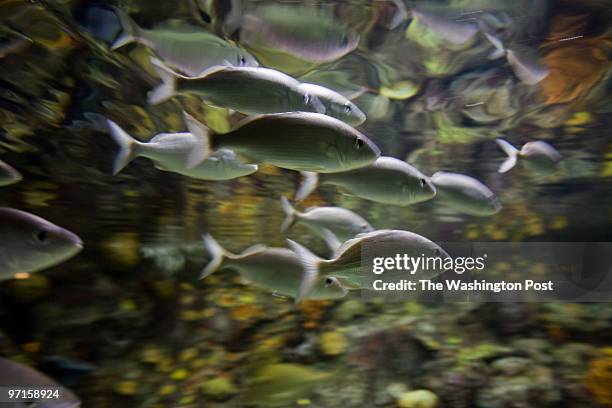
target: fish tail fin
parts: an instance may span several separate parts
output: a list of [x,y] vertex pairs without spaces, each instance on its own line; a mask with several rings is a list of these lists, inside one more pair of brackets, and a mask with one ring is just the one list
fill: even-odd
[[297,303],[301,302],[313,288],[319,276],[319,266],[321,259],[306,248],[300,244],[290,239],[286,239],[290,247],[297,255],[303,268],[303,275],[300,283],[295,301]]
[[226,259],[231,254],[227,251],[209,234],[206,234],[202,236],[203,240],[204,246],[211,258],[210,262],[206,266],[202,271],[198,279],[203,279],[207,277],[219,269],[220,269],[223,263]]
[[111,50],[115,50],[135,41],[136,41],[140,29],[138,26],[126,12],[119,8],[115,7],[114,9],[119,21],[122,28],[122,32],[113,43],[111,46]]
[[305,172],[301,172],[303,179],[297,191],[295,196],[295,200],[299,202],[303,200],[311,194],[317,187],[319,183],[319,174],[312,172],[307,172],[303,171]]
[[522,55],[514,50],[508,49],[506,53],[507,60],[515,75],[524,83],[531,85],[536,85],[547,77],[550,72],[548,68],[540,64],[537,58],[533,56],[530,57]]
[[338,238],[333,232],[326,228],[322,228],[323,239],[328,247],[332,252],[335,255],[337,251],[342,245],[341,241]]
[[286,216],[281,226],[281,233],[285,233],[287,231],[293,226],[297,219],[297,212],[285,196],[281,196],[281,206]]
[[512,169],[516,165],[519,152],[520,151],[507,141],[503,139],[497,139],[496,142],[508,157],[501,165],[498,170],[499,173],[505,173]]
[[183,111],[184,120],[189,132],[193,135],[197,142],[196,145],[187,157],[186,168],[191,169],[195,167],[207,158],[211,152],[211,131],[208,127],[185,111]]
[[107,119],[107,123],[112,137],[119,146],[119,151],[116,156],[113,165],[113,175],[117,174],[133,160],[137,155],[137,148],[141,143],[132,137],[114,122]]
[[161,103],[175,95],[176,91],[176,85],[177,75],[169,68],[158,59],[152,57],[150,61],[153,68],[163,82],[148,93],[148,103],[152,105]]

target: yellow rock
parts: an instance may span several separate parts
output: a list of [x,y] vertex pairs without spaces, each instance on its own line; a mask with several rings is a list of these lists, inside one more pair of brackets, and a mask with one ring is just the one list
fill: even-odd
[[138,384],[136,381],[130,380],[125,380],[115,384],[114,389],[117,394],[127,396],[136,394],[136,393],[138,389]]
[[176,390],[177,389],[176,385],[172,384],[165,384],[159,389],[158,393],[161,395],[165,396],[173,394]]
[[335,331],[331,332],[327,332],[322,334],[319,340],[319,346],[323,354],[333,356],[342,354],[347,350],[348,344],[346,337],[342,333]]
[[400,81],[389,86],[382,86],[379,90],[380,94],[390,99],[400,100],[404,100],[409,98],[413,96],[417,93],[419,89],[418,85],[411,81],[406,80],[404,81]]
[[178,369],[173,372],[170,377],[174,380],[183,380],[189,376],[189,371],[186,369]]
[[410,391],[401,394],[397,402],[397,403],[400,408],[434,408],[438,406],[439,400],[437,396],[432,392],[428,390],[416,390]]

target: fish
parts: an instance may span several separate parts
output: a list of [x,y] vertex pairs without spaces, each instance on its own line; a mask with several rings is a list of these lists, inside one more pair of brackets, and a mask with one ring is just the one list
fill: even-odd
[[[362,288],[362,255],[364,250],[371,253],[385,251],[391,252],[392,250],[401,248],[402,252],[412,257],[424,256],[445,258],[450,257],[439,245],[425,237],[412,232],[399,230],[378,230],[372,232],[361,234],[341,245],[335,253],[333,258],[328,260],[322,259],[300,244],[290,239],[286,239],[290,248],[294,251],[301,261],[304,272],[296,301],[300,301],[303,297],[308,295],[313,285],[323,277],[334,277],[345,286],[351,288]],[[422,272],[419,277],[424,280]],[[436,273],[442,271],[430,271]]]
[[335,19],[331,13],[325,13],[312,7],[302,6],[273,4],[273,5],[259,7],[255,11],[244,16],[240,32],[240,41],[251,49],[263,51],[268,50],[276,50],[284,52],[300,59],[318,64],[328,63],[337,60],[356,49],[360,40],[359,34]]
[[436,189],[427,176],[411,165],[401,160],[390,157],[381,156],[371,165],[354,170],[323,175],[312,173],[302,172],[304,179],[295,196],[296,201],[301,201],[305,198],[320,185],[334,185],[354,196],[381,203],[404,206],[426,201],[434,197],[436,193]]
[[476,179],[466,175],[455,173],[439,171],[432,175],[431,180],[437,191],[436,198],[450,207],[456,210],[467,214],[481,216],[493,215],[501,210],[502,205],[498,197],[485,185]]
[[[39,408],[77,408],[81,406],[81,400],[71,391],[39,371],[25,365],[0,357],[0,370],[1,376],[0,381],[4,388],[14,387],[43,389],[59,387],[60,394],[59,398],[40,399],[35,401],[35,406]],[[31,403],[23,402],[5,402],[2,406],[15,408],[32,406]],[[4,394],[4,399],[8,396]]]
[[10,185],[15,184],[23,180],[23,176],[15,169],[4,161],[0,160],[0,186],[6,186]]
[[519,150],[507,141],[501,138],[496,140],[496,142],[508,157],[501,165],[498,171],[500,173],[505,173],[512,169],[516,164],[519,158],[523,161],[527,168],[539,173],[545,174],[549,174],[555,171],[559,162],[561,161],[562,155],[551,145],[543,141],[533,141],[525,143]]
[[267,68],[217,66],[205,71],[198,77],[187,77],[173,71],[164,65],[160,60],[152,58],[151,63],[163,82],[148,94],[148,102],[154,105],[162,102],[178,94],[192,94],[197,95],[212,105],[234,110],[247,115],[299,111],[325,113],[325,107],[317,97],[309,94],[300,88],[300,82],[294,78],[279,71]]
[[0,207],[0,280],[12,279],[17,273],[33,273],[54,266],[71,258],[81,251],[83,247],[83,243],[77,235],[42,218],[32,214],[12,208]]
[[[237,270],[242,277],[256,286],[270,291],[276,294],[292,297],[296,297],[304,275],[302,268],[302,264],[294,252],[286,248],[277,248],[258,245],[248,248],[240,254],[233,254],[221,247],[218,243],[209,233],[203,236],[204,245],[211,257],[209,264],[205,267],[199,278],[203,279],[220,269],[227,268]],[[309,286],[312,290],[305,296],[300,297],[300,301],[306,298],[311,299],[335,299],[344,297],[348,292],[334,277],[322,277],[318,279],[313,279],[309,282]]]
[[287,363],[276,363],[263,366],[256,369],[249,375],[246,386],[246,391],[244,397],[245,403],[250,406],[282,407],[293,406],[298,399],[307,397],[314,391],[316,387],[333,378],[336,373],[323,371],[315,369],[302,365]]
[[479,28],[476,23],[469,21],[459,21],[451,19],[449,16],[433,12],[423,10],[413,9],[412,14],[415,19],[427,27],[441,37],[451,43],[459,45],[467,43],[473,39],[479,33]]
[[364,219],[353,211],[339,207],[312,207],[307,209],[303,212],[298,211],[294,208],[286,197],[281,196],[281,205],[286,217],[281,227],[281,232],[286,233],[295,223],[300,223],[306,226],[318,235],[327,240],[330,236],[325,230],[331,232],[339,241],[344,242],[354,237],[359,234],[374,231],[374,228]]
[[231,131],[218,135],[201,124],[202,132],[209,140],[202,145],[209,146],[214,150],[225,148],[230,149],[248,162],[257,164],[264,163],[291,170],[327,173],[345,171],[367,166],[375,161],[380,156],[380,149],[367,137],[349,125],[339,120],[322,114],[302,112],[289,112],[249,117],[240,122]]
[[258,171],[258,165],[242,163],[238,158],[234,151],[227,149],[221,149],[211,153],[208,157],[195,167],[191,168],[173,169],[168,169],[156,163],[156,168],[163,171],[168,171],[183,175],[192,178],[201,180],[218,181],[229,180],[250,175]]
[[172,25],[166,25],[152,29],[144,29],[136,24],[125,11],[115,8],[123,30],[122,34],[112,44],[111,49],[116,50],[128,44],[136,42],[150,48],[164,63],[188,76],[195,77],[211,67],[222,65],[224,66],[255,67],[259,66],[257,59],[245,50],[219,37],[212,33],[190,24]]
[[108,127],[112,137],[120,147],[113,164],[113,175],[117,174],[137,157],[146,157],[154,161],[156,165],[164,169],[177,172],[186,169],[194,170],[196,166],[204,161],[210,154],[207,135],[203,134],[207,129],[188,113],[183,112],[183,116],[189,132],[177,133],[161,133],[152,138],[149,142],[140,142],[132,137],[113,121],[107,120]]
[[358,108],[357,105],[341,94],[330,89],[319,85],[307,83],[303,83],[299,86],[307,94],[318,98],[321,103],[325,106],[325,114],[341,120],[350,125],[356,127],[362,124],[366,121],[366,114]]

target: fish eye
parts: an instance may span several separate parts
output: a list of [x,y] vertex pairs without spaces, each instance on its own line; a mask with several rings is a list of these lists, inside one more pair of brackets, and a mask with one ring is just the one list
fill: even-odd
[[45,243],[47,240],[49,235],[47,231],[43,230],[39,230],[35,232],[34,231],[33,237],[36,242]]
[[357,149],[360,149],[363,145],[364,144],[363,140],[358,137],[356,137],[354,141],[354,144]]
[[421,178],[420,181],[420,183],[421,187],[425,187],[427,183],[425,179]]
[[351,106],[349,105],[345,105],[344,108],[345,113],[347,113],[347,114],[351,112],[352,110]]
[[342,37],[341,44],[343,46],[347,46],[349,42],[348,36],[346,34]]
[[306,105],[310,104],[311,100],[311,98],[309,94],[305,94],[304,97],[304,102]]
[[243,66],[244,65],[246,64],[246,60],[244,56],[243,55],[239,55],[238,58],[239,65]]
[[333,279],[329,277],[325,279],[325,284],[328,286],[332,284],[333,283]]

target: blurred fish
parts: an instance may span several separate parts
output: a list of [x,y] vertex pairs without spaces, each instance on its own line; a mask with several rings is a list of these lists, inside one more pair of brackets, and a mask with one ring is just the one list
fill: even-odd
[[513,145],[503,139],[496,139],[497,142],[500,147],[509,157],[503,162],[498,171],[500,173],[505,173],[512,169],[516,164],[518,159],[521,158],[527,168],[532,170],[541,174],[549,174],[555,171],[558,163],[562,158],[561,154],[551,145],[542,141],[534,141],[525,143],[520,150],[516,149]]
[[2,207],[0,211],[0,280],[11,279],[16,273],[30,273],[42,270],[58,264],[74,256],[83,249],[83,244],[80,238],[73,233],[35,215],[14,209]]
[[17,53],[21,51],[30,45],[33,44],[33,40],[24,34],[16,30],[11,29],[7,27],[0,27],[0,59],[12,54]]
[[0,186],[6,186],[20,182],[23,178],[22,176],[18,171],[8,164],[1,160],[0,161]]
[[246,51],[201,28],[185,24],[178,26],[167,25],[149,30],[140,27],[122,10],[116,8],[124,32],[116,39],[111,48],[115,50],[132,42],[137,42],[150,48],[163,60],[165,64],[177,69],[188,76],[197,76],[211,67],[221,65],[245,67],[255,67],[259,65],[256,59]]
[[214,67],[193,78],[183,76],[171,70],[158,60],[152,58],[151,62],[163,82],[149,93],[148,100],[150,104],[157,104],[177,94],[194,94],[200,96],[207,102],[216,106],[235,110],[245,114],[260,114],[299,111],[325,113],[325,107],[316,96],[312,96],[300,88],[299,81],[279,71],[265,68],[241,67],[226,67],[220,66]]
[[108,44],[112,44],[114,39],[121,34],[122,30],[120,20],[115,9],[107,5],[87,3],[81,3],[75,10],[74,15],[77,22],[90,33],[95,37],[102,40]]
[[152,138],[149,142],[140,142],[131,136],[111,120],[107,120],[111,135],[120,148],[113,165],[113,175],[117,174],[136,157],[146,157],[154,161],[157,166],[165,170],[177,172],[190,168],[189,163],[201,164],[209,154],[208,138],[202,131],[202,127],[196,119],[184,111],[184,118],[189,132],[179,133],[161,133]]
[[302,83],[299,87],[307,94],[318,98],[321,103],[325,106],[325,114],[343,121],[355,127],[360,125],[365,122],[366,116],[355,104],[341,94],[330,89],[316,84]]
[[[296,297],[304,275],[300,261],[293,251],[285,248],[272,248],[261,245],[257,245],[247,249],[240,254],[233,254],[222,248],[210,234],[203,236],[205,246],[211,257],[211,261],[202,272],[200,278],[203,279],[219,269],[228,268],[237,270],[241,276],[256,286],[269,290],[276,294]],[[322,277],[318,279],[313,278],[310,283],[311,291],[307,294],[307,299],[331,299],[340,298],[346,295],[347,290],[341,286],[337,279],[329,277]]]
[[267,365],[257,369],[248,377],[246,393],[244,397],[245,403],[250,406],[251,405],[272,407],[293,406],[298,399],[308,397],[314,390],[320,384],[331,379],[335,373],[325,372],[301,365],[285,363]]
[[309,6],[302,6],[273,4],[259,7],[252,13],[244,16],[240,33],[240,41],[253,49],[263,51],[271,49],[283,51],[301,59],[319,64],[334,61],[354,50],[359,43],[359,35],[334,18],[331,13],[327,13]]
[[281,227],[281,232],[285,232],[289,229],[296,223],[301,223],[313,230],[317,235],[325,237],[323,230],[327,229],[343,242],[354,237],[358,234],[373,231],[374,229],[367,221],[353,211],[339,207],[313,207],[309,208],[303,212],[297,211],[285,197],[281,195],[281,204],[286,217]]
[[496,195],[486,186],[476,179],[466,175],[440,171],[431,176],[431,181],[436,188],[436,199],[441,201],[450,207],[464,213],[483,216],[495,214],[501,210],[502,206],[500,201]]
[[266,163],[282,168],[301,171],[314,171],[324,173],[343,171],[359,168],[373,163],[380,154],[379,148],[364,135],[352,127],[337,119],[322,114],[299,112],[289,112],[277,114],[261,115],[244,119],[232,131],[222,134],[216,134],[201,124],[201,133],[208,134],[209,142],[202,145],[215,149],[228,148],[250,163]]
[[412,12],[413,17],[448,42],[455,44],[464,44],[470,41],[476,36],[479,31],[478,25],[472,21],[458,21],[445,14],[425,10],[413,9]]
[[[309,293],[313,284],[325,276],[337,278],[342,284],[352,288],[360,288],[362,273],[362,255],[365,247],[369,253],[381,252],[386,249],[389,251],[401,248],[404,253],[412,257],[419,257],[423,256],[447,258],[448,254],[438,245],[427,238],[411,232],[398,230],[380,230],[362,234],[344,243],[336,252],[333,259],[327,260],[321,259],[306,248],[298,243],[288,239],[289,246],[297,255],[302,263],[304,271],[304,277],[298,293],[298,301]],[[431,274],[435,275],[443,271],[433,270],[428,270]],[[417,274],[423,271],[416,271]],[[425,274],[421,273],[420,278]]]
[[55,381],[38,371],[30,367],[0,357],[0,382],[4,388],[13,387],[31,388],[60,387],[60,398],[43,399],[37,400],[34,404],[25,402],[3,403],[2,407],[12,407],[16,408],[21,407],[35,406],[39,408],[76,408],[81,406],[81,402],[77,396],[67,388],[63,387]]
[[181,169],[168,169],[156,163],[156,168],[165,171],[169,171],[184,175],[195,179],[216,181],[229,180],[249,175],[255,173],[258,169],[258,165],[254,164],[246,164],[239,161],[236,155],[232,150],[226,149],[221,149],[212,153],[203,161],[195,167],[190,169],[185,168]]
[[94,371],[98,367],[83,361],[59,355],[53,355],[44,358],[40,366],[42,370],[58,380],[63,384],[70,386],[76,385],[80,377]]
[[405,206],[428,200],[435,196],[436,190],[428,178],[417,169],[404,161],[389,157],[379,157],[374,163],[369,166],[350,171],[321,175],[303,172],[304,179],[296,194],[296,201],[302,201],[320,185],[329,184],[340,187],[351,195],[381,203]]

